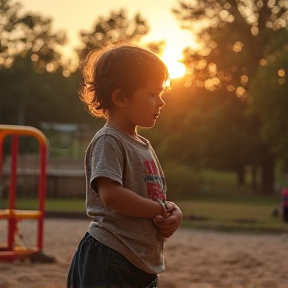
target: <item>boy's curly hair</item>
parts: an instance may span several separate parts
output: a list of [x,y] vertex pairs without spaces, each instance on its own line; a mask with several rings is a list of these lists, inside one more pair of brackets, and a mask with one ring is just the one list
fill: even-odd
[[140,47],[123,45],[113,48],[107,48],[100,50],[94,50],[90,52],[86,58],[83,70],[83,78],[81,83],[80,98],[87,106],[89,111],[92,116],[102,118],[107,118],[107,112],[112,108],[111,93],[117,89],[121,89],[128,97],[133,95],[136,90],[143,87],[146,83],[149,77],[162,77],[164,84],[169,78],[169,74],[166,66],[156,55],[149,51]]

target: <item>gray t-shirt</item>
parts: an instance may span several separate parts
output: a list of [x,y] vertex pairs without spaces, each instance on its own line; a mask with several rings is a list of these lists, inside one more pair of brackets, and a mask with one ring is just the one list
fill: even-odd
[[86,180],[86,208],[88,216],[93,218],[87,231],[100,242],[124,255],[128,260],[141,269],[149,273],[161,273],[164,269],[164,261],[163,257],[164,239],[159,233],[151,219],[132,217],[126,216],[104,207],[103,203],[99,197],[98,192],[91,189],[91,182],[98,177],[107,177],[118,182],[126,188],[143,197],[151,199],[155,201],[159,198],[164,201],[166,200],[166,185],[163,172],[155,153],[148,140],[140,136],[141,142],[115,128],[105,126],[98,131],[90,143],[87,149],[85,158]]

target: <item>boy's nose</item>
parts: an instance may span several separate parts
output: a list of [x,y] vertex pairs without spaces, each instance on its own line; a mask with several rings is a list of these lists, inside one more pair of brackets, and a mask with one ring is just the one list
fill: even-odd
[[165,106],[165,101],[164,103],[163,99],[159,98],[158,104],[159,108],[163,108],[161,107]]

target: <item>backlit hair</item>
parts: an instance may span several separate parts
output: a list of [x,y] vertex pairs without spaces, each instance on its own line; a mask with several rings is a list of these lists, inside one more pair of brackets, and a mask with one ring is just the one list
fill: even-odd
[[117,89],[120,89],[127,97],[132,96],[136,90],[145,86],[149,77],[153,77],[163,79],[163,84],[169,81],[169,74],[166,66],[155,54],[145,49],[134,46],[125,46],[127,45],[114,48],[108,48],[100,50],[94,50],[90,52],[86,58],[83,70],[83,79],[81,84],[80,99],[86,104],[91,115],[95,117],[107,118],[107,112],[112,108],[111,93]]

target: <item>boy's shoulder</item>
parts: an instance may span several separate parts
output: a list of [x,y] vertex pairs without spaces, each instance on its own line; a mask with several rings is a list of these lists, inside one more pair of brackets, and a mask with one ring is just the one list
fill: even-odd
[[109,142],[122,142],[124,141],[122,135],[116,130],[109,127],[104,126],[104,127],[97,131],[93,138],[91,139],[90,144],[91,145],[92,143],[92,145],[96,143],[103,142],[103,140],[106,144],[107,140]]
[[[118,129],[113,127],[105,126],[98,131],[97,132],[94,137],[94,141],[102,137],[103,136],[108,136],[108,138],[116,139],[120,141],[121,142],[135,144],[139,145],[139,142],[134,138],[130,136]],[[140,139],[141,138],[143,146],[150,146],[150,142],[145,138],[139,135],[138,135]]]
[[110,147],[111,145],[115,147],[120,148],[125,146],[125,139],[122,139],[121,134],[117,131],[108,127],[104,126],[104,127],[97,131],[93,138],[91,140],[87,148],[87,153],[94,150],[95,149],[99,149],[99,147]]
[[100,138],[101,136],[105,136],[109,135],[113,137],[114,138],[120,138],[122,141],[122,139],[124,135],[122,134],[124,133],[119,130],[118,129],[106,126],[105,126],[96,132],[96,133],[94,137],[96,139]]

